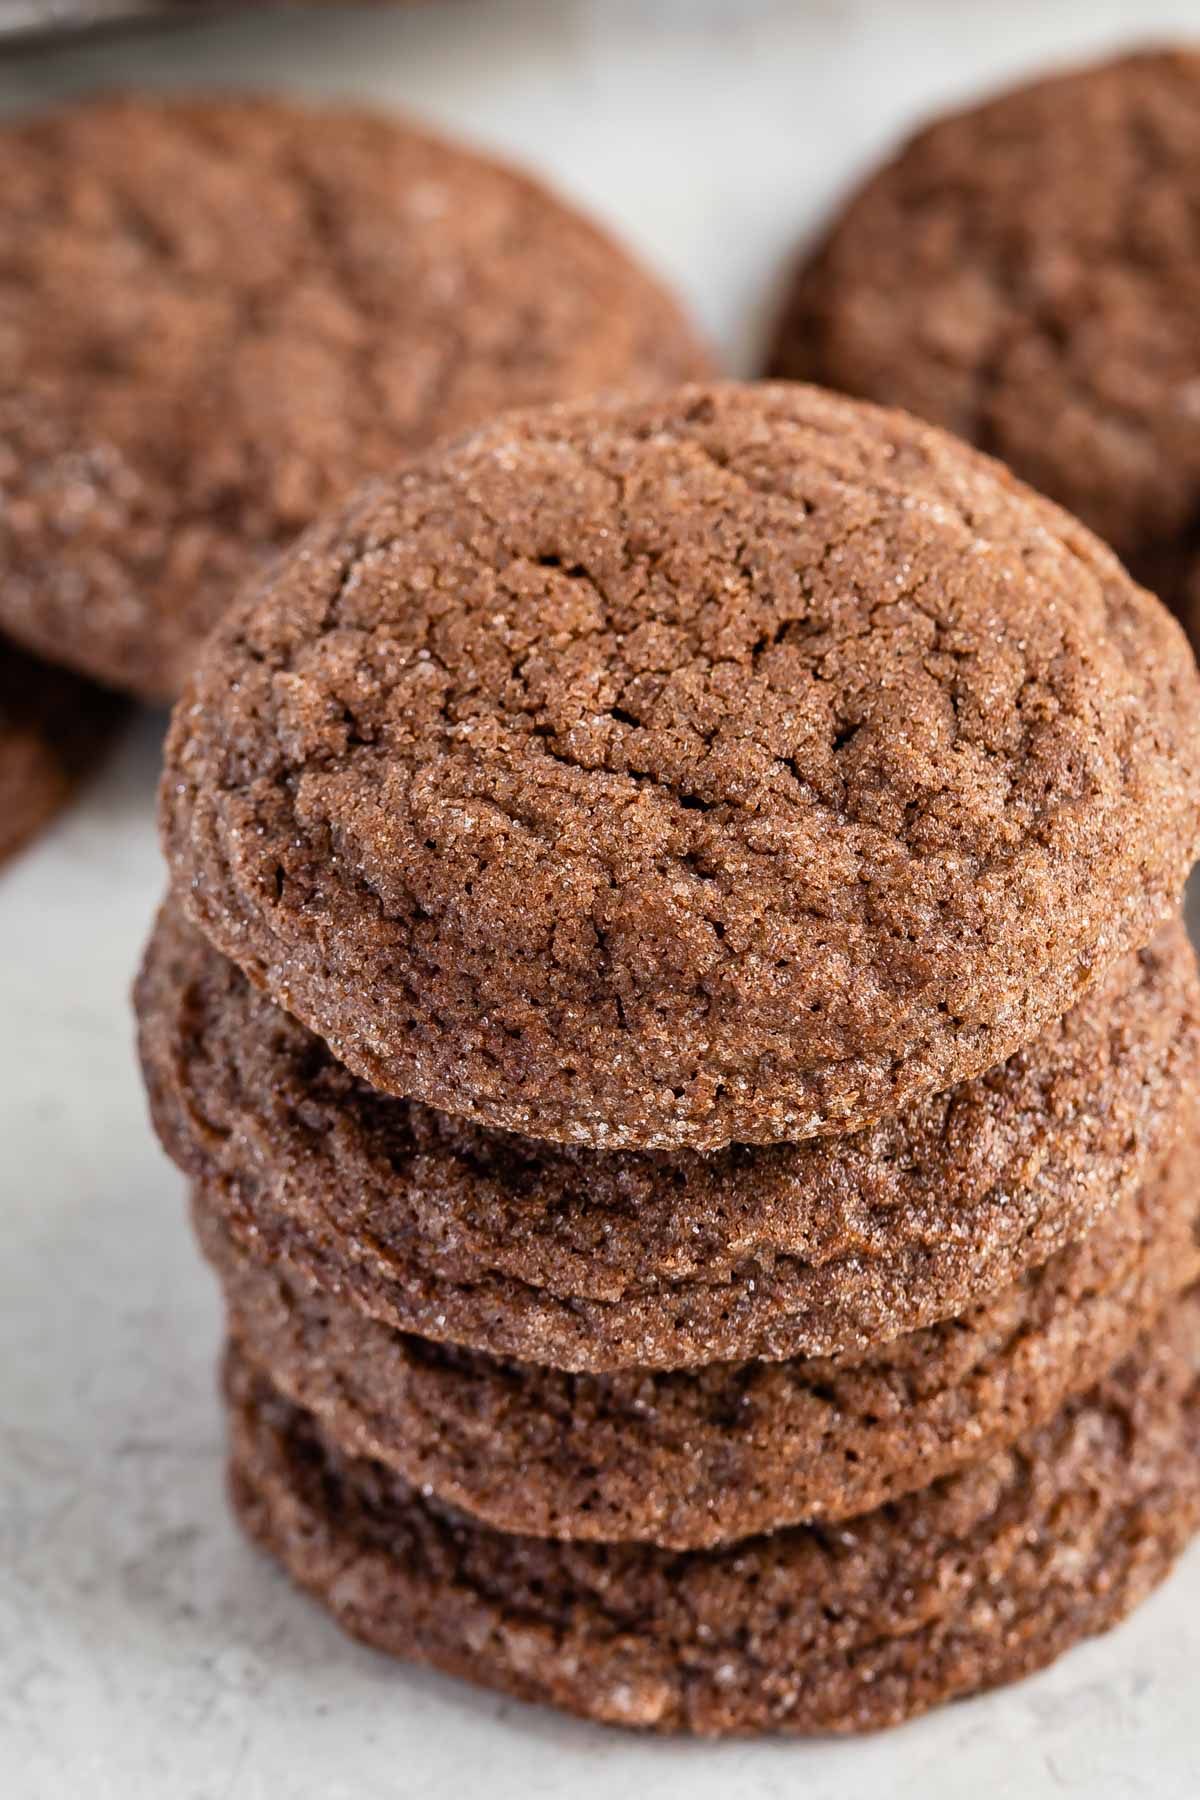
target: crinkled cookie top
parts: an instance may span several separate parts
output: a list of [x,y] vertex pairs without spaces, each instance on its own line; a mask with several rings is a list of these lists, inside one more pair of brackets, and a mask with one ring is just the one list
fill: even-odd
[[914,420],[800,387],[724,384],[646,402],[550,409],[505,419],[424,458],[311,531],[226,618],[175,714],[162,793],[164,836],[177,891],[208,937],[375,1087],[531,1136],[601,1145],[714,1147],[845,1131],[999,1062],[1075,1002],[1095,976],[1172,912],[1196,850],[1200,792],[1200,690],[1182,632],[1088,532],[986,459]]

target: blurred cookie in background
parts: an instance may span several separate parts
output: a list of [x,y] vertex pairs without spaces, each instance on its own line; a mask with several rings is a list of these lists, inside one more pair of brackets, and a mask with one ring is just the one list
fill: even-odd
[[0,864],[4,863],[59,812],[94,765],[114,735],[125,709],[115,696],[0,641]]
[[1137,576],[1188,619],[1200,604],[1200,175],[1200,53],[1167,50],[1133,55],[1028,85],[930,125],[860,189],[795,276],[770,356],[772,374],[813,381],[916,412],[996,455],[1107,538]]
[[241,581],[348,487],[395,467],[430,442],[508,408],[596,391],[656,388],[707,372],[710,358],[675,300],[608,236],[532,179],[400,122],[356,109],[314,110],[277,100],[108,98],[5,127],[0,144],[0,626],[35,651],[153,702],[176,696],[198,646]]

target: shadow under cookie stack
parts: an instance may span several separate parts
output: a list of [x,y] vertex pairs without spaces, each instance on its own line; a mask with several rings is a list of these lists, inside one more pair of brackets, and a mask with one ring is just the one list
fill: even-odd
[[1026,1673],[1121,1617],[1155,1585],[1200,1523],[1194,1150],[1200,1123],[1200,988],[1178,905],[1200,838],[1200,690],[1181,632],[1092,535],[981,456],[906,417],[799,387],[724,384],[650,401],[515,414],[422,459],[311,531],[221,625],[174,715],[162,799],[171,888],[138,983],[142,1055],[158,1131],[194,1185],[194,1224],[226,1297],[233,1497],[245,1528],[357,1636],[385,1650],[610,1723],[705,1733],[867,1730]]

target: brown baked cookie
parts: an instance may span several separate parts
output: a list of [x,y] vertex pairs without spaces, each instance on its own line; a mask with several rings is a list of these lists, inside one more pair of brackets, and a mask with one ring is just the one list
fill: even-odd
[[312,1416],[290,1406],[234,1354],[228,1363],[234,1501],[246,1529],[353,1634],[383,1650],[605,1722],[708,1734],[854,1731],[893,1725],[943,1701],[1016,1679],[1122,1618],[1163,1577],[1200,1522],[1200,1388],[1195,1375],[1196,1308],[1184,1306],[1111,1375],[1016,1447],[847,1526],[799,1527],[709,1552],[673,1552],[640,1545],[578,1545],[496,1533],[419,1494],[381,1464],[346,1458],[324,1438]]
[[1173,1168],[1075,1244],[962,1315],[870,1351],[829,1359],[736,1363],[671,1374],[640,1369],[616,1376],[573,1375],[447,1348],[390,1330],[280,1264],[263,1265],[237,1248],[200,1189],[194,1209],[200,1243],[221,1278],[231,1340],[286,1398],[317,1415],[324,1434],[348,1454],[378,1458],[412,1484],[497,1529],[568,1539],[651,1542],[679,1549],[702,1548],[800,1522],[856,1516],[1004,1448],[1107,1373],[1176,1293],[1199,1277],[1194,1138],[1173,1159]]
[[17,851],[66,804],[112,738],[124,709],[113,696],[0,640],[0,863]]
[[189,1175],[205,1182],[236,1239],[268,1250],[393,1326],[526,1361],[592,1370],[818,1354],[871,1345],[953,1314],[1040,1263],[1152,1177],[1200,1080],[1200,991],[1194,955],[1178,922],[1102,976],[1079,1006],[1001,1067],[853,1136],[711,1154],[603,1152],[541,1144],[480,1128],[368,1089],[168,908],[155,929],[137,986],[142,1061],[155,1123],[169,1153]]
[[140,97],[90,101],[0,129],[0,625],[39,652],[155,701],[175,697],[203,639],[241,581],[364,475],[387,472],[434,439],[510,407],[602,390],[664,386],[708,372],[711,363],[673,299],[606,234],[530,178],[386,116],[255,98],[162,100]]
[[229,614],[173,720],[162,792],[163,829],[176,890],[209,937],[375,1087],[530,1136],[607,1146],[711,1148],[845,1131],[992,1066],[1069,1008],[1098,974],[1172,912],[1200,841],[1200,682],[1181,630],[1085,530],[962,446],[917,422],[805,389],[728,384],[643,403],[553,409],[511,417],[430,455],[319,527]]
[[1069,508],[1107,539],[1142,579],[1183,611],[1189,588],[1200,597],[1200,258],[1194,222],[1200,203],[1200,57],[1188,51],[1140,53],[1029,85],[931,125],[853,196],[794,280],[770,358],[771,371],[908,408],[1002,458],[1025,479]]

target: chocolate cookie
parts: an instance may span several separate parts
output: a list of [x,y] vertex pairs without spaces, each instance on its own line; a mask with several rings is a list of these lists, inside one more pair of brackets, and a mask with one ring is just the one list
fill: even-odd
[[1200,202],[1200,55],[1166,51],[1138,54],[1029,85],[940,121],[921,133],[853,197],[796,277],[769,361],[772,371],[908,408],[992,452],[1107,538],[1139,576],[1183,610],[1188,590],[1200,592],[1200,254],[1194,226]]
[[233,610],[211,641],[169,736],[161,815],[176,889],[208,936],[372,1085],[499,1128],[601,1146],[714,1148],[845,1131],[995,1064],[1073,1004],[1102,970],[1172,912],[1200,842],[1200,682],[1181,630],[1088,533],[984,459],[918,422],[804,389],[729,384],[644,403],[552,409],[502,420],[422,460],[320,526]]
[[23,653],[8,643],[0,642],[0,863],[14,853],[64,806],[114,734],[123,709],[114,697],[73,676]]
[[390,471],[433,439],[510,407],[602,390],[668,385],[709,371],[709,360],[675,302],[605,234],[530,178],[400,122],[358,110],[317,110],[276,100],[124,98],[82,104],[0,129],[0,625],[37,651],[153,700],[175,697],[204,637],[241,581],[362,476]]
[[795,1528],[709,1552],[673,1552],[640,1545],[572,1545],[496,1533],[421,1495],[380,1464],[345,1457],[325,1439],[312,1416],[288,1405],[234,1353],[228,1366],[235,1504],[248,1531],[354,1635],[386,1651],[608,1723],[708,1734],[853,1731],[893,1725],[943,1701],[1021,1677],[1124,1616],[1163,1577],[1200,1522],[1200,1385],[1195,1377],[1195,1307],[1182,1307],[1112,1375],[1014,1448],[846,1526]]
[[321,1041],[280,1011],[169,907],[159,918],[137,987],[141,1053],[155,1123],[169,1152],[188,1174],[205,1182],[235,1238],[288,1261],[389,1324],[522,1360],[592,1370],[826,1353],[874,1344],[955,1313],[1044,1260],[1152,1177],[1200,1080],[1200,992],[1194,956],[1178,922],[1101,978],[1078,1007],[1001,1067],[855,1135],[711,1154],[600,1152],[528,1142],[375,1093],[343,1069]]
[[682,1549],[707,1547],[794,1523],[858,1515],[1009,1445],[1108,1372],[1175,1294],[1200,1276],[1193,1139],[1173,1160],[1175,1168],[1070,1247],[966,1313],[875,1350],[828,1359],[722,1364],[671,1375],[642,1369],[615,1376],[576,1376],[446,1348],[390,1330],[279,1264],[260,1264],[239,1250],[199,1190],[194,1211],[200,1240],[222,1283],[231,1340],[288,1400],[317,1414],[323,1433],[348,1454],[378,1458],[421,1492],[452,1504],[496,1529],[569,1539],[651,1542]]

